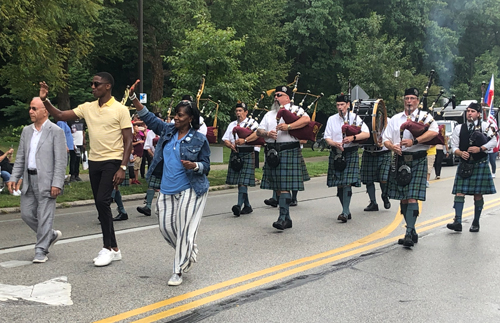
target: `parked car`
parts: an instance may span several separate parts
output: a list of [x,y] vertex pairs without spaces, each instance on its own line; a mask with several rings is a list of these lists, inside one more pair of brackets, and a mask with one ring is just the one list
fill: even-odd
[[443,158],[443,163],[445,163],[449,166],[452,166],[457,164],[459,160],[458,159],[459,157],[454,155],[451,151],[451,136],[455,128],[458,124],[458,122],[454,120],[439,120],[437,121],[438,125],[445,125],[445,134],[447,143],[447,147],[448,157]]

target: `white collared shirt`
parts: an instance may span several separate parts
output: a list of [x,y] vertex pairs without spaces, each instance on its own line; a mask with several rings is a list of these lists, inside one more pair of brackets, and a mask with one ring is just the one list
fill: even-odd
[[[329,117],[325,130],[324,135],[324,139],[328,138],[335,142],[342,142],[343,140],[342,126],[344,125],[346,118],[342,117],[339,113]],[[352,125],[356,124],[357,126],[361,125],[361,132],[369,133],[369,129],[365,123],[361,120],[362,119],[353,112],[348,113],[349,117],[349,124]],[[359,143],[354,143],[350,143],[344,144],[344,148],[345,147],[359,146]]]
[[[233,136],[233,129],[238,125],[242,128],[244,126],[248,118],[247,118],[238,124],[237,119],[229,124],[222,138],[223,141],[229,140],[234,146],[235,141],[240,138],[236,132]],[[239,146],[240,147],[251,147],[251,145],[245,145],[247,144]]]
[[[260,123],[259,128],[267,131],[276,130],[278,123],[276,119],[277,113],[278,111],[274,110],[270,110],[272,111],[267,112]],[[278,136],[276,142],[280,143],[283,142],[293,142],[300,141],[295,137],[291,136],[288,131],[277,131]],[[265,141],[269,143],[274,143],[275,140],[269,137],[265,137]],[[289,110],[291,110],[289,102],[283,107]],[[286,122],[281,117],[278,124]],[[308,116],[308,114],[304,112],[303,116]],[[298,106],[293,106],[293,108],[298,109]],[[299,112],[301,112],[300,107]]]
[[[458,125],[454,128],[451,139],[452,152],[455,152],[458,148],[459,150],[461,127],[465,125],[468,129],[471,123],[467,121],[466,123]],[[497,143],[497,139],[494,135],[487,143],[483,145],[486,149],[491,150],[496,147]],[[482,121],[481,124],[481,128],[482,132],[486,134],[486,132],[489,126],[489,122]],[[477,123],[477,121],[474,121],[474,127]]]
[[156,135],[152,130],[148,130],[145,141],[144,146],[144,150],[150,150],[154,153],[155,152],[155,148],[153,144],[153,140],[156,136]]
[[41,125],[40,131],[37,130],[34,124],[32,124],[33,130],[33,134],[30,143],[30,148],[28,156],[28,169],[35,170],[37,169],[36,160],[36,155],[37,147],[41,137],[43,131],[48,119]]
[[[400,130],[401,125],[408,120],[406,115],[404,111],[393,116],[388,122],[388,124],[383,134],[383,142],[390,141],[394,145],[398,145],[401,141]],[[424,145],[419,143],[419,144],[409,147],[403,146],[401,151],[415,152],[429,149],[430,145]],[[424,123],[429,120],[433,119],[431,115],[425,112],[421,111],[418,117],[418,121],[423,121]],[[428,129],[430,131],[439,132],[439,127],[436,121],[433,120],[430,125]],[[403,139],[409,139],[413,140],[415,139],[411,133],[411,132],[405,129],[403,133]],[[415,109],[412,114],[413,119],[414,121],[417,115],[418,109]]]

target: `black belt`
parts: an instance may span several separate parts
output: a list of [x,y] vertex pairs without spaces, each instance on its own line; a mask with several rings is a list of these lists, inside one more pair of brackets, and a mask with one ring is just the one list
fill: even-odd
[[344,152],[348,152],[357,151],[359,147],[360,146],[353,146],[349,147],[346,147],[344,148]]
[[288,150],[298,148],[300,148],[300,142],[287,142],[289,143],[285,143],[267,144],[269,150],[273,148],[281,151],[282,150]]
[[28,169],[28,174],[31,175],[37,175],[37,170],[35,169],[31,170],[33,169]]
[[249,153],[254,151],[254,147],[237,147],[237,151],[241,153]]
[[412,156],[412,159],[415,160],[419,159],[424,158],[427,156],[427,151],[423,150],[425,151],[409,152],[402,152],[403,156]]
[[391,152],[390,150],[386,150],[372,151],[364,150],[364,153],[369,154],[372,156],[376,155],[380,155],[389,153]]

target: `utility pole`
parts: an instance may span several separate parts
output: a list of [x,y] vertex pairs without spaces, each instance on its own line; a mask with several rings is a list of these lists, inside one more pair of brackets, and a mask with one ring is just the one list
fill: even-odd
[[139,86],[139,91],[140,93],[144,93],[143,88],[144,81],[143,72],[143,0],[139,0],[139,24],[138,28],[139,50],[139,56],[138,60],[139,60],[138,64],[139,70],[139,77],[140,81]]

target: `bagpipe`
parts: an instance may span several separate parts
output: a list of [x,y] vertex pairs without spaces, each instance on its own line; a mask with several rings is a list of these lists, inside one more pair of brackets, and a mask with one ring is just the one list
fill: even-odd
[[[434,120],[433,116],[426,110],[429,110],[427,101],[428,99],[428,92],[432,84],[433,77],[435,71],[431,69],[429,76],[428,82],[425,89],[422,97],[419,104],[417,114],[413,120],[411,111],[405,106],[405,109],[407,109],[407,121],[403,123],[400,127],[400,135],[401,141],[403,138],[403,134],[406,129],[411,133],[414,138],[416,138],[420,136],[427,131]],[[425,142],[421,142],[421,144],[428,145],[444,144],[445,142],[444,135],[445,137],[445,125],[440,125],[439,128],[438,135],[430,140]],[[426,113],[420,119],[420,114],[421,110]]]
[[[202,107],[200,110],[200,116],[204,116],[206,120],[207,119],[213,116],[213,126],[207,126],[207,132],[206,136],[209,143],[217,143],[218,133],[217,124],[217,120],[218,112],[220,104],[220,100],[214,101],[210,95],[206,98],[200,98],[204,92],[206,77],[203,73],[201,82],[197,93],[196,98],[197,107],[200,107],[200,101],[204,101]],[[207,108],[209,103],[212,103],[215,107],[212,109]],[[204,112],[206,108],[207,112]]]
[[[233,129],[233,134],[236,141],[236,134],[240,139],[245,139],[255,132],[258,128],[259,124],[258,121],[262,113],[269,110],[260,108],[259,109],[259,105],[264,96],[265,92],[262,92],[259,98],[255,104],[252,113],[244,120],[244,124],[241,126],[237,124]],[[247,141],[246,144],[249,145],[265,145],[265,139],[259,136],[256,140],[252,141]]]
[[[281,118],[288,124],[295,122],[303,116],[307,110],[311,109],[314,104],[314,111],[311,117],[311,121],[302,128],[289,130],[290,135],[300,140],[305,140],[316,141],[317,134],[323,125],[315,120],[318,100],[325,95],[321,92],[319,95],[311,94],[310,91],[305,92],[298,92],[297,90],[300,73],[298,72],[292,84],[294,84],[293,93],[290,102],[290,110],[283,107],[279,109],[276,118],[278,124]],[[295,95],[296,93],[304,95],[302,100],[297,107],[294,105]],[[309,96],[316,98],[304,109],[305,100]]]

